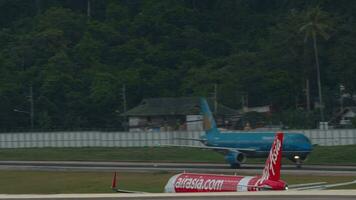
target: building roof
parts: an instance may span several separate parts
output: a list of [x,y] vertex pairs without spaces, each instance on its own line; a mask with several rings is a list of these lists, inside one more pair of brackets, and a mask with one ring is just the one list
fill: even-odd
[[333,116],[332,119],[328,122],[332,124],[335,123],[337,123],[341,118],[344,115],[348,112],[350,111],[354,113],[356,113],[356,107],[354,106],[352,107],[345,107]]
[[267,106],[250,107],[245,106],[239,111],[243,113],[251,112],[266,113],[272,112],[271,111],[270,105],[265,105]]
[[352,112],[356,113],[356,107],[349,107],[349,108]]
[[[178,115],[196,115],[200,114],[200,97],[180,97],[178,98],[168,97],[166,98],[153,98],[143,99],[139,105],[135,107],[123,114],[125,116],[157,116]],[[225,106],[218,103],[217,109],[218,111],[217,115],[238,115],[239,113],[238,111]],[[212,111],[214,110],[214,104],[212,100],[208,98],[208,103]]]

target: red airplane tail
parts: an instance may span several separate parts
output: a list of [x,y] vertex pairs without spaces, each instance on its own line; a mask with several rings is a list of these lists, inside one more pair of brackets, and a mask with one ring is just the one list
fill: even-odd
[[264,168],[260,182],[261,183],[267,180],[277,181],[280,180],[281,158],[282,160],[282,150],[283,136],[284,136],[282,132],[277,132],[268,157],[265,164],[265,168]]

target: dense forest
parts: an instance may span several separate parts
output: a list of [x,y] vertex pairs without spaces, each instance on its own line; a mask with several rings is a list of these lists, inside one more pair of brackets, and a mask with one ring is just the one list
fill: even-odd
[[[123,109],[135,107],[145,97],[211,96],[216,84],[218,101],[235,109],[241,108],[243,103],[250,106],[271,105],[275,114],[269,120],[283,123],[293,128],[313,128],[323,117],[327,122],[340,107],[340,96],[345,93],[344,105],[353,105],[352,95],[356,93],[356,11],[356,2],[343,0],[138,0],[0,0],[0,130],[30,129],[31,106],[34,110],[32,125],[34,129],[87,129],[100,128],[121,129]],[[324,106],[321,113],[319,108],[320,102]],[[124,94],[127,102],[122,101]]]

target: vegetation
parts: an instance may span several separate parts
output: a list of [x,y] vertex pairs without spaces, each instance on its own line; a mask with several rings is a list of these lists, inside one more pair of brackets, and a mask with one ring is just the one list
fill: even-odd
[[[176,162],[195,162],[218,163],[225,163],[223,156],[214,151],[208,150],[203,150],[192,148],[177,148],[157,147],[135,148],[131,147],[129,148],[47,148],[5,149],[0,149],[0,160],[25,160],[30,161],[34,160],[53,161],[66,161],[70,160],[75,161],[131,161]],[[353,153],[356,152],[356,145],[350,145],[346,146],[333,146],[329,147],[325,146],[317,146],[308,158],[305,164],[317,164],[334,165],[338,164],[351,165],[356,165],[356,158]],[[246,163],[264,163],[266,159],[256,159],[248,158]],[[283,160],[283,164],[291,164],[291,162],[287,160]]]
[[[139,103],[142,98],[176,96],[209,96],[214,90],[214,84],[218,84],[218,101],[233,108],[241,108],[242,100],[248,98],[248,104],[253,106],[271,104],[276,114],[270,120],[277,123],[281,122],[292,128],[308,128],[315,127],[315,121],[320,119],[319,112],[313,111],[313,102],[323,99],[325,115],[328,120],[332,112],[337,109],[340,95],[339,84],[345,85],[345,93],[354,94],[356,90],[355,34],[356,28],[354,19],[356,3],[352,1],[302,0],[273,0],[269,1],[253,0],[208,0],[204,1],[188,0],[47,0],[0,0],[0,130],[28,129],[31,127],[30,116],[31,106],[29,100],[33,103],[34,116],[33,125],[35,129],[88,129],[99,128],[122,129],[123,119],[120,115],[124,112],[124,107],[131,108]],[[312,117],[309,124],[299,124],[292,121],[294,115]],[[123,87],[126,87],[127,106],[123,100]],[[321,39],[327,35],[329,40]],[[290,117],[283,117],[286,112]]]

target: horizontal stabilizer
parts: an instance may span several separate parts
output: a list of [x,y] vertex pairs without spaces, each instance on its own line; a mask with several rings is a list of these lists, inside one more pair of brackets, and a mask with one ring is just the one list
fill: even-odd
[[287,188],[292,189],[296,189],[305,187],[318,186],[323,185],[328,183],[326,182],[317,182],[313,183],[309,183],[301,184],[297,184],[289,185],[289,187]]
[[136,191],[124,190],[118,189],[116,190],[115,191],[115,192],[120,193],[135,193],[142,194],[146,192]]
[[111,189],[116,192],[121,193],[143,193],[145,192],[138,191],[134,191],[126,190],[118,189],[117,186],[117,174],[115,171],[112,179],[112,182]]
[[296,190],[321,190],[331,188],[342,186],[350,185],[352,184],[356,184],[356,180],[353,181],[340,183],[339,183],[323,185],[319,185],[313,186],[308,187],[296,188]]

